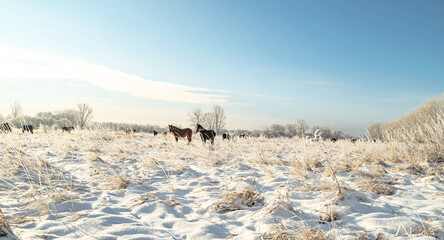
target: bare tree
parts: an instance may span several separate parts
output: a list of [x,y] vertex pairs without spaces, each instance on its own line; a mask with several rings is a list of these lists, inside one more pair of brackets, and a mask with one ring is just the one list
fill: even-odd
[[382,124],[378,122],[373,122],[375,123],[372,123],[368,130],[370,137],[370,138],[375,139],[382,139]]
[[215,130],[218,135],[219,133],[219,131],[223,129],[225,126],[226,116],[223,108],[217,105],[216,104],[213,108],[213,122],[214,130]]
[[14,103],[10,105],[11,110],[11,114],[9,116],[10,119],[17,119],[21,117],[22,117],[23,113],[23,108],[20,103],[16,102],[14,102]]
[[285,135],[285,127],[282,125],[278,124],[274,124],[270,126],[271,135],[274,137],[281,137]]
[[211,129],[215,129],[214,126],[214,117],[213,113],[204,113],[202,119],[202,123],[201,125],[205,128]]
[[331,131],[330,127],[326,126],[324,126],[320,129],[321,133],[321,137],[324,139],[332,138],[333,136],[332,132]]
[[302,119],[298,119],[295,124],[295,126],[297,130],[300,137],[304,137],[305,133],[308,129],[309,127],[308,123],[304,120]]
[[189,118],[192,126],[195,127],[196,127],[197,124],[201,124],[202,125],[206,124],[204,120],[205,120],[205,115],[200,108],[194,108],[189,114]]
[[296,135],[297,134],[297,130],[294,124],[286,124],[285,127],[285,134],[286,132],[287,136],[292,137]]
[[82,129],[91,121],[92,117],[92,109],[88,104],[84,103],[80,103],[77,105],[78,109],[77,122],[80,128],[81,129]]
[[17,102],[14,102],[14,103],[10,105],[11,111],[11,113],[7,116],[7,120],[10,121],[13,126],[21,128],[23,117],[23,108],[21,104]]
[[[67,110],[56,111],[54,114],[54,118],[57,120],[64,119],[69,120],[69,122],[65,121],[62,121],[63,124],[68,124],[70,125],[59,125],[59,127],[67,127],[75,125],[78,121],[79,111],[75,109],[65,109]],[[70,121],[70,124],[69,123]]]
[[311,129],[313,136],[316,132],[317,130],[319,132],[321,129],[322,128],[318,125],[313,125],[312,127],[312,131]]
[[339,139],[343,139],[344,137],[344,133],[341,131],[334,131],[332,134],[334,138]]

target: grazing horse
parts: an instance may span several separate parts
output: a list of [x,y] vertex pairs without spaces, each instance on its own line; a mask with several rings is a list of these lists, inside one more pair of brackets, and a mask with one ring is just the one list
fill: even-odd
[[62,132],[66,132],[70,133],[70,131],[76,129],[73,127],[62,127]]
[[330,138],[330,141],[334,143],[335,142],[339,139],[335,138]]
[[168,125],[169,129],[169,133],[170,131],[174,136],[177,143],[178,141],[178,137],[182,137],[183,138],[187,137],[188,141],[188,143],[189,145],[192,139],[192,130],[189,128],[181,129],[172,125]]
[[33,135],[33,126],[31,125],[23,125],[22,128],[22,132],[23,134],[26,130],[29,134],[30,131]]
[[158,133],[158,132],[154,130],[153,133],[155,137]]
[[222,136],[223,140],[228,139],[226,140],[230,140],[231,137],[230,136],[228,133],[224,133]]
[[246,134],[244,133],[245,134],[241,134],[240,133],[239,138],[246,138]]
[[197,128],[196,132],[200,132],[201,136],[201,138],[204,144],[206,143],[206,140],[211,140],[211,144],[214,145],[214,139],[216,135],[215,131],[211,130],[207,130],[203,128],[200,124],[197,124]]
[[9,124],[10,123],[4,122],[6,123],[1,123],[0,125],[0,129],[1,131],[6,133],[8,132],[12,132],[12,130]]

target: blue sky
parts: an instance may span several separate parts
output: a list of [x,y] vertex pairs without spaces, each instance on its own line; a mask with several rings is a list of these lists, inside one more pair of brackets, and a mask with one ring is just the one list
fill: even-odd
[[209,112],[214,104],[222,105],[227,115],[227,129],[260,129],[275,123],[291,123],[303,118],[311,125],[325,125],[351,133],[361,131],[375,121],[384,122],[392,121],[431,98],[439,97],[444,91],[444,3],[440,1],[174,1],[0,1],[0,63],[3,67],[0,71],[0,113],[6,116],[9,111],[9,105],[15,101],[22,103],[25,114],[32,115],[37,112],[59,110],[75,106],[79,102],[87,102],[93,107],[95,120],[158,124],[162,126],[172,123],[188,125],[187,113],[197,106]]

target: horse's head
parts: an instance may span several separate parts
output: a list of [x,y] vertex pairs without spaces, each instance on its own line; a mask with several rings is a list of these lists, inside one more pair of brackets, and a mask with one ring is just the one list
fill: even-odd
[[172,132],[172,125],[168,125],[169,131],[170,132]]
[[199,124],[197,124],[196,131],[196,132],[200,132],[198,131],[205,129]]

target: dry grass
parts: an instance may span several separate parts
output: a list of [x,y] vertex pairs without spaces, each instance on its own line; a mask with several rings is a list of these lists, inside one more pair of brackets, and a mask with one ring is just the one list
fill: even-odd
[[173,199],[168,199],[167,198],[166,203],[169,207],[173,207],[179,205],[181,205],[179,202]]
[[[260,138],[250,139],[240,139],[235,142],[228,142],[218,145],[212,150],[197,144],[190,146],[180,143],[175,143],[171,137],[153,141],[141,134],[126,135],[105,131],[73,131],[70,135],[50,132],[38,136],[43,139],[38,143],[25,141],[12,134],[0,141],[0,180],[6,180],[11,186],[7,193],[21,200],[29,210],[37,210],[42,214],[51,214],[51,202],[72,199],[68,193],[76,190],[66,177],[69,173],[56,168],[48,159],[58,158],[90,164],[90,168],[84,170],[92,173],[83,181],[90,181],[93,190],[113,190],[126,189],[130,182],[147,182],[151,176],[161,173],[164,180],[168,181],[172,192],[179,186],[170,180],[180,174],[187,175],[193,173],[195,166],[209,166],[231,177],[225,166],[234,167],[244,166],[250,171],[259,172],[262,176],[256,179],[274,180],[283,174],[290,174],[296,178],[298,183],[292,186],[287,185],[275,192],[276,201],[268,205],[268,194],[266,208],[271,216],[279,206],[291,212],[297,212],[291,204],[290,191],[311,192],[326,191],[334,194],[333,202],[339,202],[343,197],[343,192],[348,186],[342,186],[344,177],[356,176],[356,188],[367,193],[391,195],[393,190],[389,176],[399,171],[405,171],[419,175],[433,175],[443,179],[444,169],[437,156],[431,157],[427,150],[436,146],[427,146],[428,142],[418,146],[402,142],[379,142],[375,143],[359,141],[355,144],[345,141],[335,143],[323,142],[310,142],[304,139],[287,139],[283,138],[271,139]],[[265,197],[256,187],[249,186],[225,192],[211,206],[212,210],[221,213],[245,209],[266,203]],[[304,224],[295,229],[288,229],[280,226],[267,234],[268,239],[331,239],[330,235],[319,229]],[[321,217],[321,221],[328,222],[338,220],[340,216],[333,207],[329,207]],[[119,170],[119,164],[133,162],[142,170],[124,172]],[[412,232],[432,236],[435,230],[431,227],[412,229]],[[175,200],[169,199],[164,202],[171,207],[182,204]],[[47,150],[33,155],[32,150],[36,145]],[[134,204],[139,205],[143,204],[149,199],[142,195]],[[71,221],[76,221],[86,215],[74,214]],[[212,184],[224,184],[219,180],[208,180]],[[20,219],[14,220],[10,217],[9,221],[15,224],[20,223]],[[0,226],[4,228],[5,220],[0,219]],[[134,141],[139,137],[145,137],[144,141]],[[366,239],[364,234],[361,239]]]
[[297,229],[293,229],[287,228],[282,224],[273,225],[267,233],[262,236],[262,239],[269,240],[331,240],[332,238],[324,231],[318,228],[313,228],[307,225],[299,225]]
[[392,195],[395,193],[394,192],[391,186],[390,186],[384,182],[378,179],[370,177],[363,177],[357,182],[357,187],[366,192],[382,195]]
[[440,230],[428,225],[428,224],[423,223],[419,225],[419,226],[407,229],[404,229],[405,232],[401,235],[411,237],[412,235],[419,234],[426,236],[429,236],[434,238],[438,238],[437,234],[443,230]]
[[103,161],[99,156],[95,155],[92,155],[88,157],[87,160],[87,161],[91,163],[94,162],[103,162]]
[[87,214],[85,213],[81,214],[73,214],[72,217],[71,222],[75,222],[85,216],[87,216]]
[[260,204],[264,204],[264,199],[261,193],[255,189],[251,187],[243,187],[235,191],[231,191],[226,193],[221,197],[217,203],[213,205],[212,209],[217,212],[222,213],[230,211],[243,210],[244,206],[249,207]]
[[129,183],[130,182],[128,178],[124,176],[111,176],[113,177],[108,177],[104,179],[103,178],[104,182],[99,185],[99,189],[106,190],[113,190],[126,189]]
[[358,240],[371,240],[371,239],[368,235],[361,233],[360,233],[356,235],[355,239]]
[[335,205],[328,205],[325,212],[323,212],[323,214],[320,218],[321,223],[330,222],[336,221],[340,219],[340,215],[336,210],[334,206]]
[[8,221],[6,219],[1,209],[0,210],[0,237],[5,237],[13,235],[13,232],[10,226]]

